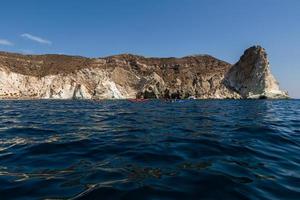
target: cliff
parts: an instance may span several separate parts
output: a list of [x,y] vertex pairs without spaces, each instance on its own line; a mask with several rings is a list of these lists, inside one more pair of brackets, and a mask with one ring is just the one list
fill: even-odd
[[239,62],[232,66],[226,74],[224,81],[225,84],[230,87],[234,90],[239,93],[242,98],[287,98],[288,94],[280,90],[279,85],[271,73],[266,51],[262,48],[258,46],[255,46],[250,48],[245,51],[243,56],[240,58]]
[[4,52],[0,53],[0,99],[115,99],[138,98],[180,98],[180,99],[192,97],[203,99],[211,98],[216,99],[231,98],[235,99],[244,98],[287,98],[288,94],[280,90],[277,82],[270,72],[269,64],[265,50],[259,46],[254,46],[245,51],[239,62],[234,65],[225,62],[208,55],[201,55],[178,58],[147,58],[140,56],[126,54],[102,58],[89,58],[60,55],[26,55],[7,53]]

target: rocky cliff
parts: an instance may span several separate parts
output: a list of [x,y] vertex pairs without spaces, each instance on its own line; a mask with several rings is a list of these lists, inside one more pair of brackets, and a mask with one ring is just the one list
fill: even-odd
[[269,63],[265,49],[258,46],[255,46],[250,48],[245,51],[243,56],[240,58],[239,62],[232,66],[226,74],[224,81],[226,85],[234,90],[239,93],[242,98],[288,98],[288,93],[284,92],[279,89],[279,85],[270,71]]
[[114,56],[103,58],[89,58],[59,55],[26,55],[7,53],[4,52],[0,53],[0,99],[114,99],[137,98],[180,98],[180,99],[192,97],[203,99],[211,98],[216,99],[231,98],[235,99],[244,98],[286,98],[289,96],[280,90],[278,84],[270,71],[269,64],[265,50],[259,46],[254,46],[245,51],[239,62],[234,65],[230,64],[207,55],[201,55],[178,58],[148,58],[127,54]]

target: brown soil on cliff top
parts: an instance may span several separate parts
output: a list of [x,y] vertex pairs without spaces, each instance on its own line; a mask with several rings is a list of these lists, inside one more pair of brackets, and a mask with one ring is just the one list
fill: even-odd
[[108,68],[121,67],[135,72],[148,74],[154,71],[161,75],[165,74],[166,75],[176,73],[187,72],[187,71],[198,74],[219,73],[224,73],[231,66],[230,64],[207,55],[192,56],[180,58],[147,58],[140,56],[125,54],[96,59],[77,56],[56,55],[52,54],[46,55],[25,55],[13,53],[0,52],[0,66],[17,73],[41,77],[48,75],[65,74],[71,73],[81,69],[99,67]]

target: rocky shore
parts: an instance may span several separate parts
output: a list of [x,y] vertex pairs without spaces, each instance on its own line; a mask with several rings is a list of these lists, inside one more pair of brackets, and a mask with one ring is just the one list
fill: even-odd
[[187,98],[210,99],[234,99],[267,98],[275,99],[280,98],[288,98],[288,94],[280,89],[278,83],[271,73],[268,58],[265,49],[259,46],[253,46],[245,51],[241,58],[236,64],[232,65],[208,55],[199,55],[180,58],[147,58],[140,56],[125,54],[103,58],[90,58],[60,55],[23,55],[4,52],[0,52],[0,99],[118,99],[141,98],[160,98],[183,99]]

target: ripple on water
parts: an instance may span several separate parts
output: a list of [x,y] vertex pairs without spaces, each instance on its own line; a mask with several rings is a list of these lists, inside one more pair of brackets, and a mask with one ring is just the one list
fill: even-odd
[[48,101],[0,101],[0,199],[60,199],[64,198],[79,199],[300,199],[300,169],[300,101],[278,101],[198,100],[167,102],[155,100],[142,103],[132,103],[124,100],[116,101]]

